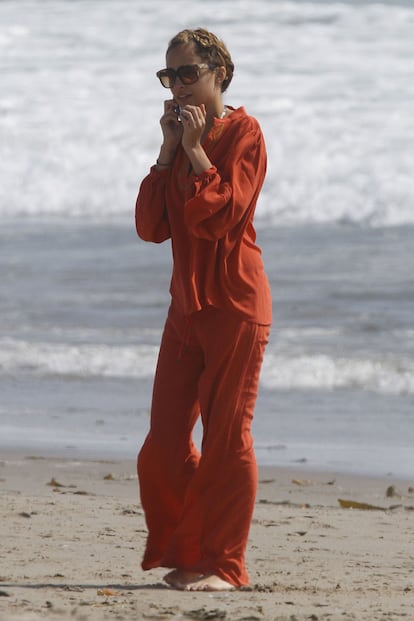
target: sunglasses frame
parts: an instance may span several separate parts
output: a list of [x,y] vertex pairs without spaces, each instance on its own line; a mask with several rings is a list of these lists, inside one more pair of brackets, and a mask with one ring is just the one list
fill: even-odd
[[[216,68],[216,64],[206,63],[199,63],[201,64],[180,65],[177,69],[169,68],[162,69],[157,72],[156,75],[164,88],[173,88],[178,77],[183,85],[188,85],[196,83],[200,77],[200,69],[212,69]],[[195,79],[188,80],[181,75],[183,70],[189,69],[187,68],[194,70]],[[168,84],[164,84],[163,79],[168,80]],[[174,75],[170,77],[172,73]]]

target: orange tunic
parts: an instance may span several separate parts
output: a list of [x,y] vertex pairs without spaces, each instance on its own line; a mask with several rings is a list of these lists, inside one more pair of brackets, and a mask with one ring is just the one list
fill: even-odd
[[175,304],[187,316],[208,306],[234,311],[244,319],[266,325],[271,324],[271,295],[253,225],[253,220],[257,199],[265,178],[267,157],[264,139],[258,122],[241,107],[223,119],[216,118],[203,146],[214,166],[200,175],[192,174],[189,160],[181,145],[177,149],[173,164],[169,169],[159,171],[154,167],[142,182],[136,204],[136,225],[138,234],[143,240],[159,243],[172,238],[173,270],[170,291]]

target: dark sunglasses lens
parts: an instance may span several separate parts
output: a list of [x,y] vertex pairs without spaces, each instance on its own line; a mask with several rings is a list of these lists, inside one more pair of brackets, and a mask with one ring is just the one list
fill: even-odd
[[156,74],[160,81],[162,85],[166,88],[171,88],[174,86],[177,76],[183,84],[192,84],[196,82],[199,78],[199,69],[197,65],[184,65],[175,70],[171,68],[167,68],[159,71]]
[[183,84],[191,84],[197,81],[199,76],[198,67],[189,65],[187,66],[183,66],[179,68],[177,74]]
[[166,88],[170,88],[174,85],[176,76],[176,74],[174,70],[166,69],[157,72],[157,76],[159,79],[162,85]]

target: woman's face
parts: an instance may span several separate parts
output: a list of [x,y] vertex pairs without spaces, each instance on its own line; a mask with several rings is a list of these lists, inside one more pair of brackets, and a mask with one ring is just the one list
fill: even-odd
[[[195,83],[186,85],[182,83],[178,76],[177,77],[174,85],[171,89],[172,94],[175,101],[181,108],[187,105],[196,105],[205,104],[207,110],[214,106],[221,94],[221,89],[217,79],[216,69],[202,68],[199,73],[200,77]],[[206,64],[204,60],[197,54],[193,43],[188,43],[172,49],[168,53],[166,59],[168,68],[178,69],[182,65]]]

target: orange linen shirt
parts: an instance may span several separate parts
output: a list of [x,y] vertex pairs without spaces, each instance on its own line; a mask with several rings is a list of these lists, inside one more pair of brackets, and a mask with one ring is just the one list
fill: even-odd
[[194,174],[184,149],[179,145],[171,167],[165,170],[157,170],[154,165],[141,184],[136,204],[136,226],[138,234],[143,240],[158,243],[172,239],[173,270],[170,288],[173,303],[187,316],[208,306],[230,310],[253,322],[270,325],[272,318],[270,287],[264,270],[260,248],[255,244],[256,236],[253,220],[257,200],[265,177],[267,157],[264,139],[258,122],[241,107],[223,119],[216,119],[203,145],[213,167],[199,175]]

